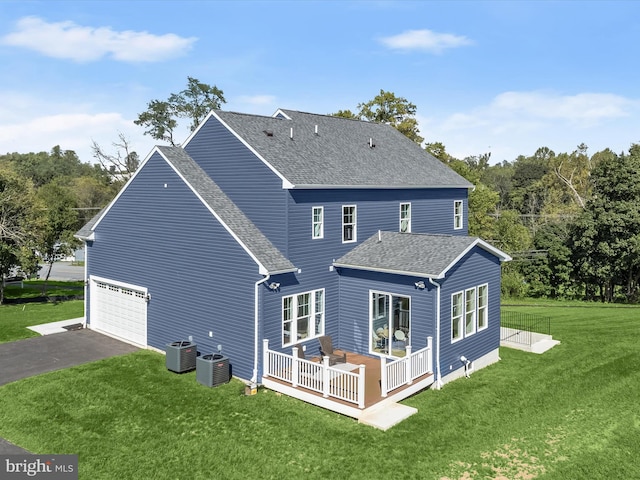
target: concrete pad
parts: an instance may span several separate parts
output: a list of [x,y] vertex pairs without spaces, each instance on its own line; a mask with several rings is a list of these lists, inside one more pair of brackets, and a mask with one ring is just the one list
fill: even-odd
[[43,324],[32,326],[27,327],[27,328],[40,334],[41,335],[48,335],[56,333],[63,333],[69,331],[63,327],[78,324],[85,324],[85,318],[83,317],[78,318]]
[[551,339],[547,339],[536,343],[531,346],[531,352],[541,354],[547,351],[560,343],[560,341]]
[[396,403],[390,403],[365,414],[359,418],[359,423],[374,427],[379,429],[385,431],[419,411],[415,408]]

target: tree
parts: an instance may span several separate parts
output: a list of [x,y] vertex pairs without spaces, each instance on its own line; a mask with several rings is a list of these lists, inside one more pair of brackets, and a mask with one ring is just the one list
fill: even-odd
[[127,181],[137,169],[139,165],[139,156],[132,148],[126,136],[120,131],[118,135],[119,141],[113,142],[112,146],[116,148],[115,153],[108,153],[94,140],[92,140],[92,146],[93,156],[97,159],[104,170],[110,172],[113,177],[117,180]]
[[69,254],[77,243],[73,236],[78,227],[78,216],[75,210],[76,205],[73,195],[66,189],[54,183],[41,187],[37,193],[37,197],[40,204],[41,214],[38,219],[33,246],[39,253],[40,257],[48,266],[43,287],[43,294],[46,294],[47,283],[53,263],[61,256]]
[[629,149],[629,154],[603,158],[591,173],[593,194],[590,200],[585,204],[585,208],[573,225],[571,244],[574,255],[575,273],[578,279],[585,283],[587,292],[591,291],[590,286],[595,286],[600,292],[601,301],[612,302],[615,298],[617,286],[623,286],[623,294],[627,301],[636,301],[638,296],[638,283],[640,279],[640,145],[634,145]]
[[221,107],[221,103],[226,103],[222,90],[204,83],[192,77],[187,77],[188,81],[187,88],[176,94],[171,94],[166,101],[153,100],[148,103],[147,110],[139,114],[138,119],[133,122],[146,128],[145,134],[155,139],[168,142],[175,147],[174,132],[178,124],[176,118],[191,118],[190,130],[194,131],[210,111]]
[[447,164],[456,159],[450,155],[446,150],[445,145],[441,142],[434,142],[425,144],[425,150],[430,154],[444,163]]
[[360,110],[355,114],[349,110],[340,110],[332,115],[347,118],[351,118],[380,123],[388,123],[416,143],[421,144],[424,138],[420,136],[417,121],[415,118],[416,110],[416,106],[403,97],[396,97],[394,93],[385,91],[381,89],[379,94],[370,101],[361,103],[356,106]]
[[0,304],[4,299],[4,283],[5,277],[9,276],[14,268],[19,267],[26,256],[26,251],[22,249],[30,241],[31,227],[31,221],[33,214],[33,191],[31,183],[27,180],[18,176],[15,172],[5,167],[0,169]]

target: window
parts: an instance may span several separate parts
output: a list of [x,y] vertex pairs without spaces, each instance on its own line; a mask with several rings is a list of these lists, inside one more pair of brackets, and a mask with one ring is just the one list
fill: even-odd
[[478,287],[478,316],[477,320],[478,330],[486,329],[488,325],[488,284],[485,284]]
[[400,233],[407,233],[411,232],[411,203],[400,203]]
[[283,331],[283,346],[295,344],[304,339],[314,338],[323,334],[324,330],[324,314],[325,310],[324,295],[324,289],[283,297],[282,309]]
[[452,309],[451,313],[452,329],[452,341],[456,341],[461,339],[463,330],[462,328],[463,312],[463,292],[459,292],[452,295]]
[[312,239],[319,239],[323,238],[324,234],[323,218],[324,216],[323,211],[323,207],[313,207],[312,212]]
[[463,227],[463,201],[461,200],[457,200],[455,201],[454,202],[454,229],[462,229]]
[[342,206],[342,217],[343,243],[351,242],[355,242],[357,240],[356,231],[356,205],[351,205],[349,206]]
[[451,337],[452,343],[469,336],[488,327],[488,284],[484,284],[477,287],[473,287],[453,294],[452,299],[451,315],[452,329]]
[[475,333],[476,329],[476,291],[475,287],[465,291],[465,336]]
[[370,319],[371,339],[370,352],[395,357],[402,357],[406,355],[406,346],[409,345],[411,321],[410,297],[402,296],[389,293],[370,291]]

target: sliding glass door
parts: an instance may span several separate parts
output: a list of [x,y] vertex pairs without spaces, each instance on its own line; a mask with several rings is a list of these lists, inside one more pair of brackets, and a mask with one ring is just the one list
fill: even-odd
[[410,297],[396,295],[384,292],[370,291],[370,329],[371,333],[370,352],[396,357],[401,357],[405,355],[405,347],[409,344],[410,332]]

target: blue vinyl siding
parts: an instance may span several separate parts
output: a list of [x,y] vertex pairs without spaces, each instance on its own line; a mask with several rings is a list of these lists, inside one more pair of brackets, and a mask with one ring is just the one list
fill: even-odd
[[427,343],[427,337],[435,335],[435,302],[434,287],[426,282],[426,289],[417,289],[414,284],[419,279],[414,277],[346,269],[340,269],[340,346],[347,350],[365,354],[369,354],[370,336],[369,318],[370,312],[370,290],[410,297],[411,328],[410,343],[414,349],[424,348]]
[[285,256],[287,249],[286,220],[286,191],[282,189],[282,180],[278,177],[239,140],[215,118],[210,118],[186,146],[185,150],[227,195]]
[[253,368],[254,283],[261,278],[256,264],[195,196],[160,156],[156,154],[144,167],[96,228],[96,239],[88,248],[88,274],[147,287],[152,297],[148,307],[148,345],[164,350],[166,344],[193,336],[199,351],[206,354],[217,350],[217,345],[222,345],[224,354],[229,356],[234,375],[247,379],[251,377]]
[[[441,372],[444,377],[451,371],[450,366],[455,370],[461,367],[460,356],[464,356],[473,361],[498,348],[500,343],[500,275],[501,269],[499,259],[477,246],[470,252],[450,271],[445,279],[440,281],[442,286],[441,291]],[[488,318],[488,328],[477,332],[452,344],[451,339],[451,294],[487,283],[489,289]]]

